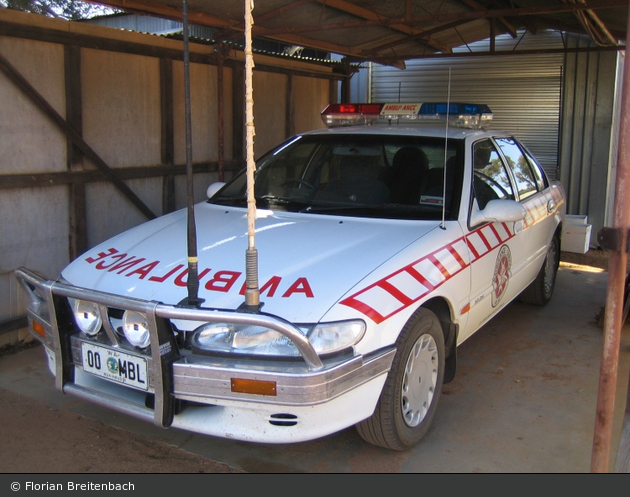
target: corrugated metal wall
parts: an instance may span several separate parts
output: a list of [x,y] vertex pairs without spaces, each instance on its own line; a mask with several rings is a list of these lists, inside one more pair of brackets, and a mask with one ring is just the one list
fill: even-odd
[[[567,213],[588,216],[588,223],[592,225],[592,244],[596,244],[596,235],[602,227],[611,225],[617,152],[617,142],[620,110],[617,95],[622,94],[619,85],[621,81],[620,58],[616,52],[567,53],[565,65],[560,161],[560,178],[567,192],[568,200]],[[592,45],[577,37],[567,37],[568,48],[586,47]]]
[[[425,59],[407,62],[407,69],[401,70],[387,66],[373,65],[371,73],[371,102],[396,101],[446,101],[448,96],[449,69],[451,78],[450,93],[451,102],[460,101],[486,103],[494,113],[493,127],[510,132],[521,139],[532,150],[552,179],[557,177],[561,84],[564,58],[562,54],[541,54],[537,55],[510,55]],[[549,32],[536,35],[520,35],[516,40],[507,35],[496,38],[497,51],[509,50],[517,46],[519,50],[535,50],[541,48],[562,48],[562,41],[559,33]],[[469,49],[476,52],[488,50],[487,41],[470,45]]]

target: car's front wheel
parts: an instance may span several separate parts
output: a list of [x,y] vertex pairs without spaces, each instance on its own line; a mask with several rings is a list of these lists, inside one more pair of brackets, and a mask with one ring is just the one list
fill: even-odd
[[555,286],[560,258],[560,242],[557,235],[554,235],[548,247],[546,258],[535,280],[524,290],[520,296],[521,301],[528,304],[540,305],[544,305],[548,303],[552,297]]
[[443,384],[445,352],[444,337],[441,326],[436,315],[428,309],[420,308],[405,325],[397,341],[397,351],[380,398],[373,415],[356,426],[358,433],[363,439],[372,444],[394,450],[406,450],[418,443],[428,431],[435,413]]

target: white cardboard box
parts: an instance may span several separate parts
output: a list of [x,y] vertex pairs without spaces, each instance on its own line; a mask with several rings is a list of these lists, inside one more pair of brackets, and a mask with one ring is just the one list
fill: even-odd
[[561,250],[564,251],[584,254],[590,249],[591,230],[592,226],[587,223],[587,216],[575,215],[566,215],[565,222],[563,226],[563,232],[561,244]]

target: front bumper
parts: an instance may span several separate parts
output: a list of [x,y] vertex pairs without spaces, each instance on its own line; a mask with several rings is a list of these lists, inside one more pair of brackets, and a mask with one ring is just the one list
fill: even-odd
[[[42,278],[22,267],[15,275],[29,296],[27,312],[31,333],[45,345],[57,388],[62,391],[164,427],[174,426],[192,431],[244,440],[280,443],[307,440],[335,432],[357,423],[372,414],[396,351],[393,347],[378,351],[369,356],[355,355],[322,360],[313,349],[307,339],[295,326],[277,317],[264,314],[185,308],[102,293]],[[266,326],[283,334],[294,342],[302,355],[303,361],[276,361],[213,357],[180,350],[169,325],[169,320],[189,320],[197,322],[228,322]],[[89,300],[98,304],[103,316],[105,339],[96,344],[104,350],[119,351],[127,356],[141,358],[147,365],[147,389],[143,392],[93,375],[83,369],[83,345],[96,343],[76,330],[66,297]],[[121,345],[106,317],[108,307],[138,311],[147,315],[152,346],[147,356]],[[267,395],[245,393],[234,387],[235,380],[274,383],[274,393]]]

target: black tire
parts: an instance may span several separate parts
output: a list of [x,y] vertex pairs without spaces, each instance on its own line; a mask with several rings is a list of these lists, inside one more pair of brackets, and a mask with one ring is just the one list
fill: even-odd
[[441,395],[444,373],[445,352],[443,332],[437,316],[428,309],[420,308],[405,325],[396,343],[397,351],[375,411],[371,417],[355,426],[359,434],[367,443],[394,450],[406,450],[417,444],[429,430]]
[[546,305],[550,300],[554,291],[560,259],[560,243],[557,235],[554,235],[548,247],[547,254],[540,270],[535,280],[524,290],[520,296],[521,301],[528,304],[539,305]]

